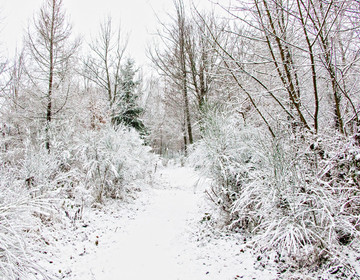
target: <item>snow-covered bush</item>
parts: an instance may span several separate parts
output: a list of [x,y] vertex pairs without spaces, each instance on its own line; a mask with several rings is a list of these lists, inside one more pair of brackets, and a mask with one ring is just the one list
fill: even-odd
[[41,269],[34,264],[41,249],[39,243],[43,244],[44,232],[52,232],[51,228],[59,223],[63,224],[72,223],[81,218],[83,207],[94,202],[101,202],[104,197],[118,198],[124,196],[137,179],[144,179],[151,172],[155,156],[149,152],[150,148],[144,145],[136,131],[120,126],[115,129],[111,126],[104,125],[96,129],[82,129],[70,121],[54,121],[50,131],[50,152],[44,145],[44,135],[40,124],[29,128],[21,133],[14,132],[3,134],[0,140],[0,155],[1,159],[0,172],[0,279],[46,279]]
[[243,127],[242,121],[231,114],[223,113],[220,109],[208,114],[203,120],[202,139],[195,144],[189,158],[190,162],[202,169],[206,174],[214,182],[213,186],[212,199],[222,207],[226,212],[230,212],[233,204],[238,198],[244,187],[252,180],[251,176],[254,171],[260,169],[263,164],[262,157],[264,156],[256,150],[255,144],[256,140],[261,135],[254,129],[250,130],[245,128],[239,130],[239,127]]
[[87,131],[76,140],[77,144],[74,149],[74,156],[80,169],[84,176],[86,188],[91,189],[94,193],[95,202],[102,202],[103,197],[120,198],[132,183],[137,179],[145,179],[146,175],[151,171],[151,167],[155,158],[150,152],[150,148],[144,145],[138,133],[134,130],[123,126],[119,126],[115,129],[112,125],[98,130]]
[[[26,181],[20,177],[18,170],[12,167],[2,165],[0,168],[0,257],[0,279],[30,279],[30,275],[41,275],[41,268],[37,266],[32,258],[34,253],[25,241],[24,236],[27,233],[38,230],[43,219],[51,214],[50,200],[39,196],[33,191],[28,189]],[[43,279],[47,278],[43,275]]]
[[353,138],[344,138],[333,136],[294,135],[283,128],[279,130],[277,139],[272,138],[258,128],[244,126],[236,114],[225,114],[218,111],[209,114],[204,121],[203,137],[194,147],[190,160],[203,170],[213,181],[212,190],[208,192],[212,199],[226,213],[228,226],[250,235],[257,248],[262,251],[273,251],[297,265],[308,266],[321,263],[330,263],[351,272],[344,259],[342,247],[355,244],[359,237],[360,213],[359,187],[360,177],[360,149]]
[[66,159],[60,150],[54,149],[54,153],[48,153],[43,145],[39,144],[39,134],[34,133],[30,127],[20,135],[15,129],[9,129],[2,136],[0,140],[0,157],[1,161],[0,168],[0,279],[48,279],[42,273],[42,269],[35,264],[39,248],[34,247],[35,242],[32,238],[41,240],[43,227],[53,225],[55,219],[61,216],[56,214],[56,206],[63,195],[58,195],[61,193],[60,189],[64,187],[64,179],[68,170],[61,168]]

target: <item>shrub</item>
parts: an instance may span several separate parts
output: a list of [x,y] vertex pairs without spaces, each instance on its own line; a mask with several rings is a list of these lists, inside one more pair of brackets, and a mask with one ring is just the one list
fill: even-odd
[[102,202],[104,197],[118,198],[122,197],[124,192],[133,181],[140,178],[144,179],[153,164],[154,156],[150,154],[150,148],[144,145],[138,134],[135,130],[120,126],[115,129],[111,126],[99,130],[95,130],[86,132],[77,139],[77,144],[74,149],[74,156],[81,171],[85,176],[85,183],[86,187],[94,191],[95,202]]
[[[56,133],[51,134],[51,148],[50,152],[44,148],[41,130],[27,130],[21,135],[5,135],[0,139],[1,155],[0,176],[0,279],[47,279],[41,268],[37,267],[34,260],[38,258],[37,241],[30,241],[30,236],[37,240],[48,239],[44,235],[44,227],[51,227],[67,218],[72,222],[81,218],[83,206],[95,202],[102,202],[104,197],[118,198],[123,196],[125,191],[130,190],[130,185],[138,179],[145,179],[148,173],[152,171],[152,164],[155,157],[149,153],[150,148],[143,145],[137,132],[120,126],[116,130],[110,126],[104,126],[97,130],[77,131],[69,122],[62,125],[56,124]],[[22,140],[13,142],[16,137]]]
[[[344,261],[343,246],[354,245],[359,236],[359,215],[360,149],[353,138],[345,138],[330,136],[295,135],[283,128],[278,133],[278,138],[274,139],[267,137],[260,129],[243,126],[235,114],[225,114],[217,111],[210,114],[204,121],[203,139],[195,145],[190,160],[198,165],[213,181],[211,197],[228,216],[227,224],[230,228],[239,230],[253,237],[252,241],[260,251],[272,251],[300,266],[310,266],[316,264],[329,263],[341,267],[351,274],[351,266]],[[203,161],[198,160],[205,157]]]

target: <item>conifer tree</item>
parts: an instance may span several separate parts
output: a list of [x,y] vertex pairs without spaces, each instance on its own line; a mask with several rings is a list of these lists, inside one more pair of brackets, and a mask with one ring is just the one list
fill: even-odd
[[127,59],[126,64],[121,68],[120,82],[121,92],[117,101],[116,102],[116,109],[112,117],[112,121],[115,125],[119,125],[121,123],[134,128],[143,135],[145,134],[145,127],[140,117],[142,116],[143,110],[138,104],[140,81],[136,79],[136,75],[138,71],[135,67],[135,62],[131,59]]

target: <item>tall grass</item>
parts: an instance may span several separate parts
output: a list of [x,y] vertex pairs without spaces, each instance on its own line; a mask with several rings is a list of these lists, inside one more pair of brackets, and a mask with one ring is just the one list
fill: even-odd
[[0,257],[0,279],[31,279],[31,276],[37,275],[43,279],[48,279],[42,272],[42,269],[34,263],[34,253],[26,242],[24,237],[26,233],[31,231],[36,228],[41,224],[40,215],[49,216],[52,211],[49,199],[43,198],[25,187],[25,180],[19,177],[16,169],[12,168],[6,168],[3,166],[0,167]]

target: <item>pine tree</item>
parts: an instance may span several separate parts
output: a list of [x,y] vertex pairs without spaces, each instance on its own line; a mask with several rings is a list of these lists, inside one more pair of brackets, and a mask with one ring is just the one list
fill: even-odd
[[135,67],[135,62],[131,59],[127,59],[125,64],[121,70],[120,81],[121,91],[117,101],[116,102],[116,109],[112,118],[113,125],[125,124],[126,126],[135,128],[142,135],[146,135],[146,130],[144,125],[140,117],[143,113],[143,109],[139,106],[137,101],[139,97],[140,80],[136,80],[136,75],[138,71]]

